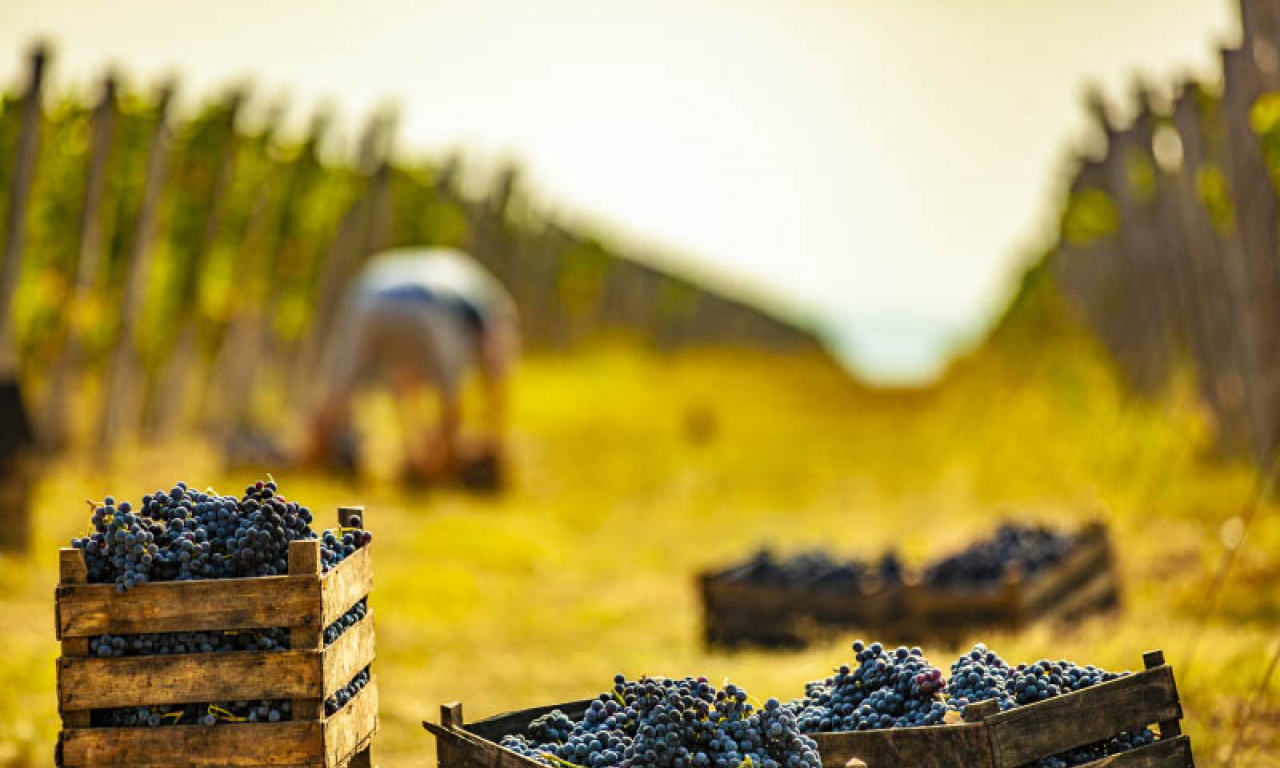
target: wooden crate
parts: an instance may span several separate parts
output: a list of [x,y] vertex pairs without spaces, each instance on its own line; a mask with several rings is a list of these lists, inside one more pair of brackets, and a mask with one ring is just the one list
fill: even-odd
[[698,586],[703,605],[704,639],[708,645],[728,647],[746,645],[774,647],[795,647],[805,644],[810,637],[824,630],[855,628],[888,633],[904,619],[905,604],[901,590],[894,587],[867,589],[802,588],[725,579],[723,572],[706,572],[698,575]]
[[994,700],[969,707],[966,715],[970,722],[932,727],[814,734],[825,768],[843,768],[854,757],[870,768],[1021,768],[1040,759],[1157,724],[1160,738],[1156,743],[1086,764],[1085,768],[1195,768],[1189,740],[1181,732],[1182,713],[1172,669],[1164,663],[1162,651],[1144,653],[1144,671],[1075,692],[1000,713]]
[[[325,717],[324,701],[375,660],[373,610],[325,648],[323,630],[371,592],[373,578],[369,544],[323,573],[319,539],[290,542],[288,576],[144,583],[122,594],[111,584],[88,584],[83,551],[69,547],[60,551],[61,580],[56,590],[56,623],[63,656],[57,660],[57,691],[62,725],[57,752],[62,768],[157,768],[161,766],[329,768],[370,765],[369,747],[378,725],[376,679],[371,676],[365,687],[334,715]],[[89,657],[91,636],[175,632],[222,631],[288,627],[291,650],[256,652],[197,653],[109,658]],[[292,699],[292,721],[147,727],[90,727],[90,716],[93,709],[263,699]],[[343,525],[363,508],[340,508],[339,523]]]
[[1038,620],[1061,621],[1117,606],[1120,598],[1119,584],[1106,525],[1093,521],[1081,529],[1071,550],[1061,561],[1037,573],[1024,577],[1016,573],[994,588],[935,588],[914,580],[906,585],[904,594],[911,635],[954,642],[977,629],[996,629],[1017,630]]
[[[968,708],[972,722],[943,726],[840,733],[814,734],[825,768],[1022,768],[1036,760],[1157,724],[1161,738],[1153,744],[1092,762],[1081,768],[1195,768],[1189,741],[1180,731],[1181,708],[1171,668],[1164,664],[1163,653],[1154,651],[1144,655],[1145,671],[1079,691],[1004,712],[993,712],[995,701]],[[541,764],[498,745],[504,735],[521,734],[534,719],[557,708],[573,719],[580,718],[593,699],[589,699],[501,714],[472,724],[465,724],[460,703],[442,705],[440,723],[423,722],[423,726],[436,737],[439,768],[546,768]]]

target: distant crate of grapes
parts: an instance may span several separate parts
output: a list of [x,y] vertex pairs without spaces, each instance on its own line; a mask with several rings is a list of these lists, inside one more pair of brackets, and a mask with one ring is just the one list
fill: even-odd
[[919,570],[907,569],[892,551],[873,562],[836,560],[821,551],[781,558],[764,549],[741,564],[699,574],[697,583],[704,610],[704,638],[709,645],[799,646],[821,631],[859,629],[902,640],[931,639],[956,640],[974,630],[988,628],[1016,629],[1039,619],[1068,619],[1118,604],[1119,590],[1106,529],[1102,523],[1090,523],[1074,534],[1062,534],[1040,526],[1009,523],[960,551],[938,559]]
[[1070,536],[1039,527],[1002,525],[994,535],[932,563],[905,587],[906,610],[919,637],[956,640],[977,629],[1017,629],[1039,620],[1064,621],[1119,605],[1120,589],[1107,528],[1102,522],[1091,522]]
[[362,507],[340,508],[337,529],[313,532],[311,511],[281,496],[273,480],[250,485],[242,498],[193,491],[183,484],[145,496],[138,507],[109,498],[94,505],[93,531],[60,552],[60,582],[56,590],[56,625],[63,652],[57,663],[58,706],[62,721],[55,762],[65,768],[282,765],[315,768],[370,765],[370,744],[377,729],[377,686],[370,667],[375,657],[374,617],[367,600],[372,586],[371,535],[364,527]]

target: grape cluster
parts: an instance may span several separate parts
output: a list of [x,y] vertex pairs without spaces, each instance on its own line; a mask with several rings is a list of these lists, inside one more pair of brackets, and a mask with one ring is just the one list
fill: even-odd
[[153,727],[196,724],[212,726],[222,723],[253,722],[276,722],[292,720],[292,706],[290,700],[261,700],[220,703],[209,703],[131,707],[94,710],[91,714],[91,725],[98,727]]
[[854,559],[839,561],[822,551],[803,552],[781,559],[768,548],[762,548],[745,562],[724,571],[719,577],[727,581],[756,583],[793,588],[833,589],[857,589],[876,584],[899,584],[903,577],[903,566],[896,553],[891,551],[884,555],[878,563],[872,564]]
[[364,619],[367,614],[367,599],[363,598],[350,609],[326,628],[324,632],[324,641],[326,646],[332,644],[348,629]]
[[878,641],[868,645],[858,639],[852,646],[857,666],[851,669],[849,665],[841,665],[832,677],[806,684],[805,698],[795,703],[800,729],[805,732],[845,731],[940,725],[947,711],[941,695],[947,688],[941,671],[927,662],[919,648],[900,647],[890,652]]
[[276,481],[270,479],[249,485],[241,498],[196,491],[181,481],[167,491],[160,490],[144,496],[136,512],[129,502],[107,497],[92,513],[93,533],[72,540],[72,546],[84,550],[89,582],[114,582],[121,592],[148,581],[163,581],[281,575],[288,573],[288,548],[290,541],[321,538],[323,568],[329,569],[372,540],[372,534],[361,529],[359,517],[352,519],[353,526],[319,536],[310,526],[313,520],[310,510],[281,496]]
[[90,656],[108,657],[248,651],[267,651],[288,649],[290,636],[286,628],[254,630],[158,633],[127,635],[103,635],[90,638]]
[[349,526],[341,529],[337,532],[326,530],[322,537],[322,559],[325,570],[333,567],[354,553],[358,549],[372,542],[372,532],[362,530],[362,519],[358,516],[353,516],[348,519]]
[[996,699],[1002,712],[1018,704],[1008,686],[1011,671],[1009,665],[995,653],[982,644],[976,644],[972,650],[960,657],[952,664],[948,684],[950,696],[948,707],[962,715],[968,704]]
[[366,666],[361,672],[357,673],[349,683],[338,690],[325,701],[325,715],[329,716],[337,713],[366,686],[370,678],[370,669]]
[[620,674],[615,677],[613,689],[594,699],[580,720],[574,721],[558,709],[533,721],[523,734],[507,735],[501,745],[553,768],[744,768],[820,768],[821,762],[815,743],[800,731],[793,711],[773,698],[760,707],[753,706],[746,691],[730,683],[719,691],[704,678],[646,678],[630,681]]
[[1075,542],[1073,537],[1061,534],[1043,526],[1013,523],[1006,523],[1001,525],[991,537],[974,543],[959,552],[943,558],[927,566],[924,573],[924,583],[936,587],[975,586],[998,584],[1015,568],[1028,575],[1035,573],[1061,560],[1071,549]]

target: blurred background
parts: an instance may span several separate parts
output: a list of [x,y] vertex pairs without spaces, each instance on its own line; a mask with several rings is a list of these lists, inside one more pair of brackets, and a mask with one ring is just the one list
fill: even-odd
[[[134,498],[177,481],[234,488],[272,472],[286,494],[317,509],[362,503],[375,533],[382,766],[434,763],[434,747],[418,724],[446,700],[465,700],[471,717],[596,694],[614,673],[727,676],[758,695],[790,699],[844,660],[855,628],[814,632],[798,650],[726,649],[705,643],[695,574],[768,547],[869,558],[892,548],[914,569],[1014,518],[1072,530],[1088,519],[1107,521],[1122,597],[1118,611],[969,633],[924,645],[938,663],[980,638],[1012,660],[1061,657],[1123,670],[1159,646],[1178,672],[1188,731],[1202,765],[1280,765],[1280,680],[1271,675],[1280,641],[1280,526],[1272,498],[1280,417],[1280,4],[1271,0],[896,1],[518,2],[224,3],[202,8],[138,1],[0,3],[0,590],[0,765],[48,765],[57,732],[51,598],[59,546],[85,531],[85,498]],[[378,251],[425,245],[463,249],[499,280],[519,308],[523,347],[488,475],[454,474],[406,485],[404,437],[430,428],[402,419],[403,397],[375,389],[355,402],[356,461],[342,474],[299,462],[352,284]],[[464,436],[479,419],[482,386],[473,380],[463,392]]]

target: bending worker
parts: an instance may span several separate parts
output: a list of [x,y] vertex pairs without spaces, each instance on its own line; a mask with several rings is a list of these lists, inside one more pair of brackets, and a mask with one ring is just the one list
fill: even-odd
[[506,378],[519,350],[519,320],[513,301],[496,279],[470,256],[447,248],[398,249],[375,256],[359,275],[342,308],[330,353],[328,390],[311,423],[306,459],[313,464],[334,465],[339,441],[350,427],[352,397],[361,385],[377,376],[393,387],[403,412],[423,387],[433,388],[439,400],[439,426],[422,440],[406,431],[406,451],[410,466],[418,476],[436,477],[457,468],[461,422],[460,399],[465,375],[474,368],[481,376],[487,411],[487,430],[496,450],[504,428]]

